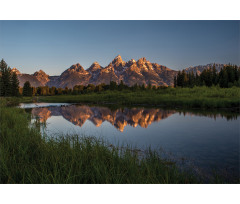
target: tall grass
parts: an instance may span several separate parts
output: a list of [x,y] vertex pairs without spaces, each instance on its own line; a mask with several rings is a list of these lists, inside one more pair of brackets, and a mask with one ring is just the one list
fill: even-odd
[[0,183],[195,183],[200,182],[191,173],[181,172],[174,163],[165,159],[161,159],[159,154],[150,150],[146,152],[145,156],[140,158],[137,152],[130,148],[122,148],[110,147],[105,143],[95,138],[86,138],[75,135],[67,137],[60,137],[57,139],[47,137],[43,138],[40,133],[38,126],[30,127],[29,122],[30,116],[22,109],[11,107],[6,107],[6,101],[1,99],[0,110],[0,117],[1,121],[0,132]]
[[78,95],[70,95],[50,96],[40,97],[40,100],[44,102],[76,102],[93,103],[100,104],[113,103],[121,105],[130,105],[163,106],[172,107],[195,108],[213,109],[218,108],[236,108],[239,112],[240,100],[240,88],[236,87],[231,88],[207,87],[181,88],[174,88],[168,87],[168,88],[156,90],[148,90],[144,91],[140,90],[135,92],[126,90],[124,91],[106,91],[98,93],[93,93]]
[[4,105],[9,106],[16,106],[20,103],[31,103],[36,100],[32,97],[0,97],[1,103],[2,105],[4,102]]

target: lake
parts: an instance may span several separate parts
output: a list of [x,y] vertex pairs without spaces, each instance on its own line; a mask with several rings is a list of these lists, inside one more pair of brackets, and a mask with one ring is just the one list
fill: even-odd
[[94,136],[103,139],[113,145],[117,145],[124,146],[128,145],[141,150],[150,148],[160,152],[164,155],[173,159],[178,163],[184,160],[186,166],[194,167],[197,172],[205,175],[210,174],[215,170],[228,177],[239,177],[239,163],[240,115],[235,113],[227,112],[198,111],[200,110],[183,111],[172,109],[150,108],[143,108],[139,107],[131,108],[127,107],[115,108],[62,103],[35,103],[31,104],[20,104],[20,108],[24,108],[32,114],[32,123],[38,117],[40,121],[46,123],[41,133],[56,137],[60,135],[76,134],[86,136]]

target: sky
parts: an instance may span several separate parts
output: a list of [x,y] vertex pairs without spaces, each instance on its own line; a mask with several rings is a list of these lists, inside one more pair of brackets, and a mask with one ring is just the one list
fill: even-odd
[[73,64],[80,63],[86,70],[95,60],[103,67],[108,65],[117,55],[121,55],[124,61],[132,59],[138,60],[139,58],[144,57],[151,62],[155,62],[175,70],[180,70],[190,66],[203,65],[210,63],[230,63],[240,65],[240,21],[0,21],[0,58],[3,58],[11,68],[15,67],[23,73],[27,73],[31,74],[38,70],[43,69],[48,75],[59,75]]

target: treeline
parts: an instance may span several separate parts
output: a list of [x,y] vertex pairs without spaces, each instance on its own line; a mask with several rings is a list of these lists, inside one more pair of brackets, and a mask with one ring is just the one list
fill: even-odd
[[74,86],[73,90],[73,94],[83,94],[93,92],[100,92],[109,90],[116,91],[128,90],[131,91],[144,90],[157,89],[157,87],[150,84],[146,86],[144,84],[140,85],[136,84],[130,87],[127,85],[122,82],[124,81],[121,81],[118,85],[115,81],[111,81],[109,85],[104,83],[94,86],[96,85],[90,84],[86,86],[80,85],[78,85]]
[[20,88],[20,94],[24,96],[39,96],[60,95],[72,95],[85,94],[95,92],[101,92],[109,90],[115,91],[130,90],[128,91],[147,90],[152,90],[150,89],[156,90],[161,87],[152,86],[151,84],[150,84],[146,86],[144,85],[138,85],[136,84],[131,87],[125,85],[122,80],[119,85],[116,82],[112,81],[108,84],[104,84],[104,83],[97,85],[91,84],[85,85],[87,86],[81,85],[76,85],[72,88],[64,87],[66,88],[60,88],[44,86],[40,87],[31,87],[30,83],[28,81],[24,84],[23,88]]
[[218,85],[222,88],[230,88],[234,86],[240,87],[240,68],[235,65],[228,65],[221,69],[218,73],[214,64],[211,68],[203,70],[200,75],[192,73],[186,73],[185,70],[181,71],[180,70],[175,78],[174,76],[174,87],[188,87],[201,86],[205,86],[209,87]]
[[13,96],[19,96],[19,81],[17,76],[15,72],[12,72],[10,67],[8,67],[7,63],[2,59],[0,63],[0,96],[4,97]]

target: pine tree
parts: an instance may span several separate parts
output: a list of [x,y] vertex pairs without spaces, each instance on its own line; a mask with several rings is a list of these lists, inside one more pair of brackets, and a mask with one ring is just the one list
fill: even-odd
[[143,83],[141,87],[141,90],[145,90],[145,84]]
[[0,81],[0,90],[1,96],[11,96],[11,69],[8,67],[7,66],[6,62],[2,59],[0,63],[1,80]]
[[218,76],[217,71],[214,63],[212,70],[212,83],[215,85],[219,84],[218,83]]
[[195,79],[195,84],[196,86],[200,86],[200,78],[198,74],[196,72]]
[[133,92],[134,91],[137,91],[138,89],[139,88],[137,83],[135,83],[132,87]]
[[239,77],[239,74],[240,72],[239,73],[240,70],[235,64],[234,68],[235,80],[236,81],[238,81]]
[[208,85],[208,87],[212,86],[212,77],[213,79],[212,74],[212,69],[210,68],[206,70],[205,75],[205,80],[204,81],[207,87]]
[[183,87],[187,87],[188,83],[188,78],[186,73],[184,69],[182,72],[182,73]]
[[226,69],[226,67],[225,67],[220,71],[219,76],[219,84],[221,88],[227,88],[228,86],[228,75]]
[[183,85],[183,81],[181,71],[179,71],[177,77],[177,86],[182,87]]
[[118,88],[120,91],[124,89],[124,85],[122,79],[118,87]]
[[233,66],[228,66],[226,67],[228,76],[228,82],[234,83],[235,79],[235,74]]
[[5,87],[5,96],[11,96],[12,94],[11,79],[11,71],[10,67],[8,67],[5,73],[4,79]]
[[11,89],[12,95],[13,96],[19,96],[19,81],[16,73],[14,72],[13,71],[11,78],[11,87],[12,91]]
[[208,75],[207,77],[208,74],[206,69],[205,69],[201,72],[200,77],[200,85],[203,86],[208,85],[206,83],[208,79],[207,80]]
[[0,71],[0,97],[3,96],[3,90],[2,77],[2,73]]
[[[193,71],[192,71],[190,75],[191,81],[192,82],[189,82],[191,88],[194,87],[195,83],[196,85],[195,78]],[[190,79],[189,78],[189,80],[190,80]]]
[[177,85],[177,79],[175,75],[174,77],[174,87],[178,86]]
[[0,96],[5,96],[5,92],[4,87],[5,87],[3,77],[4,77],[4,73],[7,68],[7,66],[6,62],[2,59],[0,63]]
[[110,90],[116,90],[117,86],[117,83],[114,81],[110,81],[110,87],[109,85]]
[[27,81],[24,83],[23,90],[23,96],[32,96],[32,89],[29,81]]

